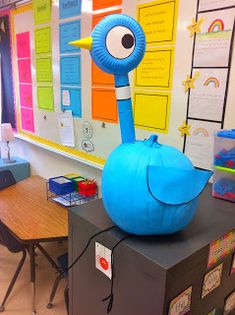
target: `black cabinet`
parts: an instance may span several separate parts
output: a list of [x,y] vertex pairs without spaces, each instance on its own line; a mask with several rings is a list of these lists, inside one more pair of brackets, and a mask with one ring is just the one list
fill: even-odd
[[[114,278],[113,289],[114,297],[111,315],[180,315],[184,314],[201,315],[208,315],[211,311],[216,309],[213,314],[223,314],[225,300],[235,289],[235,274],[230,274],[235,243],[234,233],[235,227],[235,204],[213,198],[211,194],[211,184],[206,189],[201,196],[197,213],[191,224],[183,231],[173,235],[148,237],[131,236],[119,244],[114,253]],[[116,227],[97,236],[91,242],[83,257],[79,261],[71,270],[69,275],[70,299],[70,315],[105,315],[108,303],[101,300],[110,294],[111,280],[95,268],[95,241],[111,249],[126,234]],[[70,263],[78,256],[91,236],[113,225],[103,207],[102,198],[83,205],[71,208],[69,212],[69,259]],[[208,255],[214,241],[220,239],[215,245],[213,253],[222,258],[211,262],[211,266],[208,266]]]

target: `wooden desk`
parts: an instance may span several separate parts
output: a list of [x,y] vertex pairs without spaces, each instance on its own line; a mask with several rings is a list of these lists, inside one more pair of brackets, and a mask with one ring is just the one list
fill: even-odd
[[22,242],[27,244],[29,249],[31,266],[31,280],[33,288],[33,314],[36,314],[35,301],[35,244],[45,254],[55,268],[55,264],[39,244],[41,242],[61,240],[68,237],[68,212],[66,208],[52,201],[47,200],[46,185],[46,180],[38,176],[32,176],[0,191],[0,219],[17,238]]

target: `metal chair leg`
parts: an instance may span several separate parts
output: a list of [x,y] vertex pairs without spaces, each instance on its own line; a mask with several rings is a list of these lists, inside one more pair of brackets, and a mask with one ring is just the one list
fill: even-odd
[[3,312],[5,309],[5,304],[14,286],[18,276],[21,270],[25,260],[26,256],[26,250],[23,250],[22,253],[23,254],[15,273],[11,281],[5,296],[2,303],[0,307],[0,312]]
[[66,305],[67,313],[69,315],[69,292],[68,283],[64,291],[64,297]]
[[53,307],[52,301],[53,301],[55,295],[60,281],[63,277],[64,276],[58,275],[56,279],[55,280],[52,290],[48,304],[47,303],[47,308],[49,309]]

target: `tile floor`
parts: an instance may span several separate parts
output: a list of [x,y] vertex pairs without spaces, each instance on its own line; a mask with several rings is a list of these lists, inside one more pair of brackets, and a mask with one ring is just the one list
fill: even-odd
[[[36,261],[38,265],[36,274],[37,278],[36,283],[37,295],[36,299],[37,315],[67,315],[63,294],[65,286],[65,282],[63,279],[60,284],[56,295],[54,299],[54,306],[51,310],[46,307],[53,283],[56,276],[55,272],[41,253],[37,249],[37,254]],[[5,307],[5,312],[0,313],[4,315],[31,315],[31,303],[32,289],[30,283],[29,259],[28,256],[18,278],[14,288],[9,298]],[[0,299],[1,303],[8,286],[10,280],[14,273],[18,263],[21,258],[21,254],[12,254],[7,249],[0,245]],[[54,242],[52,243],[42,244],[51,256],[55,258],[67,251],[67,242],[60,243]]]

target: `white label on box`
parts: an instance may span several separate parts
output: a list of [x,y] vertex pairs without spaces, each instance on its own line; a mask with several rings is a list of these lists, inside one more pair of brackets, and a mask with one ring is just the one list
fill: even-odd
[[95,242],[95,264],[96,268],[106,275],[108,277],[111,279],[112,275],[111,262],[111,250],[107,248],[101,244],[97,242]]

